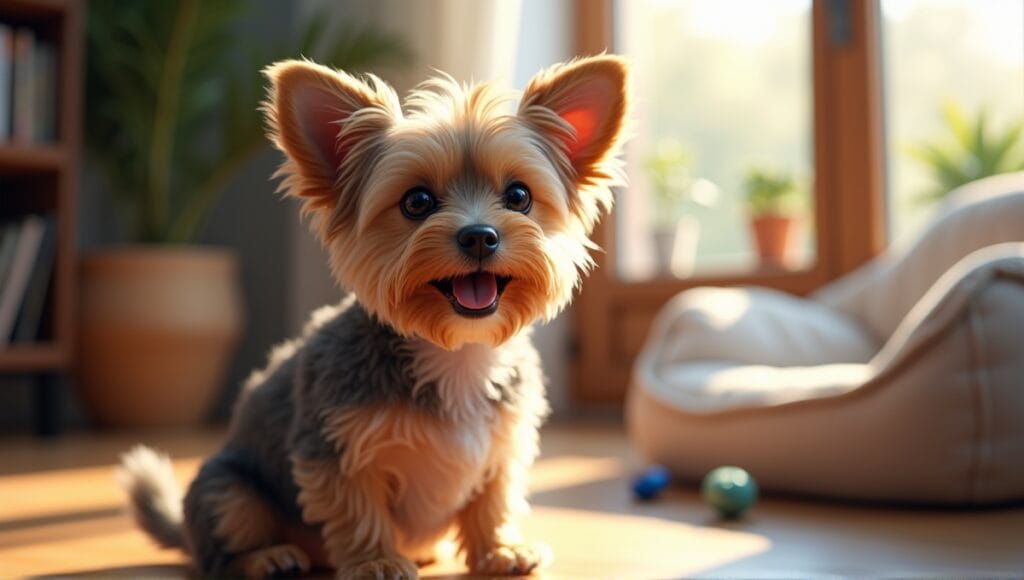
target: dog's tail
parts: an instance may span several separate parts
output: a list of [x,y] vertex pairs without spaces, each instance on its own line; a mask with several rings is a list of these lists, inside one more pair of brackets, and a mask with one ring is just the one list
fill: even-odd
[[170,459],[167,455],[139,444],[121,457],[121,465],[117,472],[117,479],[128,495],[130,510],[138,526],[150,536],[161,546],[167,548],[185,548],[183,521],[182,494],[175,477]]

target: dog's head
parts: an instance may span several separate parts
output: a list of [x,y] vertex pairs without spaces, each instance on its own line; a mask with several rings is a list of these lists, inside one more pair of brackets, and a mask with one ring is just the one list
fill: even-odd
[[320,240],[329,253],[334,275],[369,311],[405,335],[417,335],[451,350],[471,341],[498,345],[537,319],[548,319],[568,303],[575,287],[591,265],[588,236],[601,214],[612,206],[611,187],[621,176],[617,154],[627,114],[627,71],[622,59],[601,55],[555,66],[532,78],[514,112],[505,106],[511,99],[489,85],[461,86],[449,78],[435,78],[417,87],[402,107],[394,90],[373,75],[359,79],[310,62],[285,61],[266,69],[272,84],[265,108],[272,140],[288,157],[279,171],[284,192],[301,199]]

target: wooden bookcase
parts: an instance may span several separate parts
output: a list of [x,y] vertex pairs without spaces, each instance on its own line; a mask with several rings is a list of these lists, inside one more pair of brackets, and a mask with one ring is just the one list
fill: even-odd
[[0,351],[0,376],[26,376],[35,380],[36,430],[41,434],[53,434],[59,430],[59,391],[63,379],[69,375],[74,366],[77,285],[76,226],[77,217],[76,198],[79,181],[79,174],[83,55],[83,3],[79,0],[0,0],[0,20],[8,24],[32,28],[38,38],[53,44],[57,55],[57,135],[54,143],[28,145],[0,143],[0,217],[7,219],[30,213],[47,213],[55,216],[57,225],[56,250],[52,282],[46,299],[43,340],[29,344],[14,344]]

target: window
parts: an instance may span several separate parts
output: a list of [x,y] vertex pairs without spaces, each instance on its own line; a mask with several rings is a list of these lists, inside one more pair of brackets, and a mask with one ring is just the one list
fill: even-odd
[[812,188],[814,184],[811,25],[811,0],[675,0],[631,0],[615,6],[615,50],[631,56],[636,86],[644,87],[636,106],[636,130],[626,153],[631,187],[619,200],[616,217],[619,276],[627,280],[736,274],[781,269],[804,270],[814,261]]
[[[596,256],[601,268],[584,284],[575,312],[578,353],[574,395],[580,402],[619,402],[626,390],[633,361],[659,308],[677,292],[698,285],[764,285],[804,295],[861,265],[890,243],[913,237],[935,209],[932,197],[972,177],[1024,167],[1024,2],[1004,0],[577,0],[579,52],[592,53],[608,48],[631,55],[638,67],[640,126],[627,155],[632,185],[619,194],[616,212],[595,235],[607,252]],[[801,241],[773,265],[758,257],[745,217],[743,178],[751,166],[765,167],[803,183],[801,210],[804,226]],[[659,262],[655,248],[657,224],[700,223],[694,260]],[[676,190],[672,209],[657,198],[648,161],[666,137],[676,139],[661,148],[661,158],[684,168],[675,180],[706,189],[686,197]]]
[[[999,0],[882,0],[887,168],[887,178],[890,236],[899,242],[913,238],[934,211],[941,196],[964,180],[990,172],[1024,168],[1024,134],[1017,137],[1015,146],[1003,147],[1003,143],[1024,120],[1024,2]],[[976,140],[979,127],[985,133],[981,144]]]
[[[594,256],[600,267],[584,285],[575,308],[577,351],[574,398],[579,402],[616,403],[624,396],[635,354],[640,350],[654,315],[675,293],[692,286],[757,284],[805,294],[873,257],[885,244],[881,102],[877,3],[846,0],[780,0],[771,2],[734,0],[621,0],[576,0],[578,52],[592,54],[608,48],[631,55],[638,69],[640,121],[637,138],[626,155],[633,185],[619,193],[616,212],[594,234],[605,251]],[[791,181],[799,184],[797,204],[804,228],[796,246],[774,260],[759,257],[747,218],[744,183],[752,168],[761,168],[761,181]],[[682,161],[683,176],[676,181],[704,189],[684,195],[688,210],[662,219],[673,211],[657,204],[648,163],[654,154],[664,161]],[[656,261],[654,247],[656,223],[699,222],[700,235],[693,261]]]

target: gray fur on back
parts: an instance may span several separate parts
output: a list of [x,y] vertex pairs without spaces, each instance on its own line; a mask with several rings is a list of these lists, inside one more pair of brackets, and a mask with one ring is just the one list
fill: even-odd
[[292,480],[290,455],[295,454],[309,460],[339,455],[326,441],[323,434],[323,411],[340,407],[405,404],[430,409],[437,404],[427,399],[412,399],[411,358],[405,345],[406,340],[388,327],[377,322],[356,302],[348,302],[318,312],[303,337],[285,346],[283,353],[275,353],[268,368],[251,378],[236,407],[228,439],[221,453],[229,463],[272,493],[283,510],[297,517],[298,509],[295,500],[298,491]]

